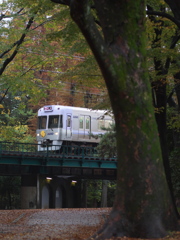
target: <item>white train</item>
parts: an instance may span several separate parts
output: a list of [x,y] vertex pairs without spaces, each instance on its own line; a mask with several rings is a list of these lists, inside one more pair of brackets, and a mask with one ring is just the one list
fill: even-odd
[[[37,136],[38,147],[38,151],[44,151],[47,146],[51,146],[51,150],[56,150],[60,149],[62,145],[87,146],[93,147],[97,145],[100,140],[101,139],[97,136],[105,133],[106,131],[101,129],[103,127],[107,127],[111,124],[113,120],[111,116],[106,114],[105,115],[106,111],[102,110],[93,110],[85,108],[75,107],[56,105],[50,105],[42,107],[38,111],[38,127],[36,132]],[[96,138],[95,138],[91,135],[96,135]],[[53,145],[59,145],[57,146]]]

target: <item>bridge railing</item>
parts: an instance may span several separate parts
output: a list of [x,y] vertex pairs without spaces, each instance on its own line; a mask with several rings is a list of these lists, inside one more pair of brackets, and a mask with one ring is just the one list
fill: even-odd
[[51,159],[55,158],[62,159],[70,158],[70,157],[83,159],[87,159],[109,161],[116,161],[116,157],[107,158],[103,158],[99,157],[97,152],[96,147],[88,147],[86,146],[82,147],[69,145],[65,146],[55,145],[47,145],[43,147],[43,151],[38,151],[38,145],[40,144],[33,143],[29,143],[9,142],[0,142],[0,158],[2,156],[1,155],[14,156],[20,156],[25,157],[25,156],[34,158],[41,157],[39,158]]
[[48,145],[44,146],[43,151],[38,151],[38,145],[40,144],[32,143],[28,143],[10,142],[0,142],[0,153],[4,152],[8,153],[36,153],[39,155],[53,156],[54,155],[65,155],[72,156],[70,155],[77,156],[97,156],[97,151],[95,147],[89,147],[83,146],[85,147],[73,146],[69,145],[65,146],[55,145]]

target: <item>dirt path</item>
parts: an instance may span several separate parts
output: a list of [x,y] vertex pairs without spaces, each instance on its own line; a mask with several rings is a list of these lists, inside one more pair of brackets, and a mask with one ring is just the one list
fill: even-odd
[[40,240],[38,239],[47,240],[78,240],[85,239],[91,236],[100,226],[103,222],[105,218],[108,214],[110,210],[109,208],[105,208],[101,209],[58,209],[36,210],[0,210],[0,239],[29,240],[33,239]]
[[[0,210],[0,239],[23,240],[84,240],[88,238],[94,234],[100,227],[110,212],[109,208],[101,208],[93,209],[90,208],[86,209],[63,209],[31,210]],[[165,238],[156,240],[180,240],[180,232],[171,233],[171,234]],[[139,240],[141,239],[130,238],[125,237],[121,238],[113,238],[113,240]]]

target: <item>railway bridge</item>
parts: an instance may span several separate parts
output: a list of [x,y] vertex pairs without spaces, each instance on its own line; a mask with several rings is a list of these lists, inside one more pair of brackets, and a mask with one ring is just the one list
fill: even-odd
[[[81,207],[83,188],[82,190],[83,182],[87,179],[99,179],[112,180],[116,179],[117,163],[116,158],[99,158],[95,148],[88,147],[68,146],[62,146],[60,150],[51,150],[56,148],[56,146],[48,145],[44,146],[44,151],[38,153],[38,144],[30,143],[0,142],[0,176],[12,175],[21,176],[21,208],[25,209],[30,208],[50,208],[73,207]],[[58,145],[56,149],[59,149]]]

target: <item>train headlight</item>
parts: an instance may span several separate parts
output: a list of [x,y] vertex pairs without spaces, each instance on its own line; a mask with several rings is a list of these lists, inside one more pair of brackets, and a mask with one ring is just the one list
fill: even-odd
[[39,138],[39,133],[37,135]]
[[55,135],[58,135],[58,132],[56,132]]

